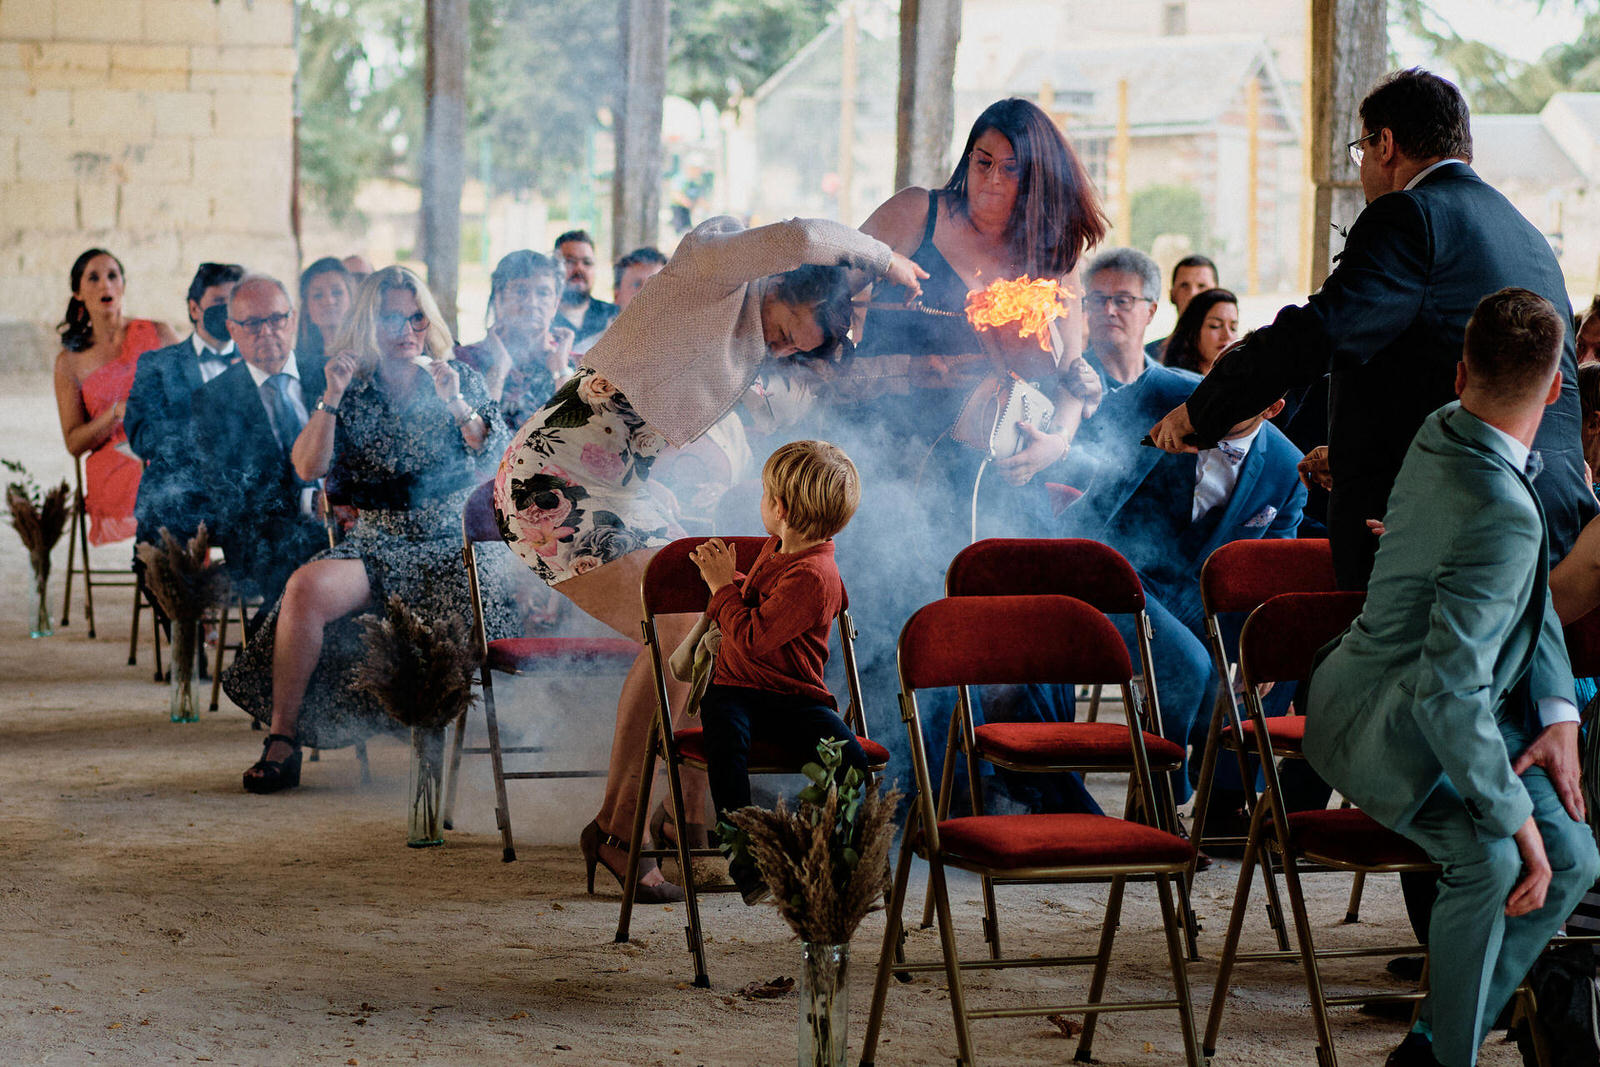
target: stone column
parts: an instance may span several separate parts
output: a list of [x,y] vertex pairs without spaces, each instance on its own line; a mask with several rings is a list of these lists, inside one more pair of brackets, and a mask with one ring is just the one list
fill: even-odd
[[962,0],[902,0],[900,7],[900,57],[895,182],[897,189],[913,185],[936,187],[944,184],[953,163],[950,157],[954,120],[954,68],[962,14]]
[[1387,29],[1385,0],[1311,0],[1307,127],[1313,195],[1311,222],[1308,291],[1318,288],[1332,268],[1332,258],[1343,248],[1343,239],[1332,227],[1348,228],[1365,205],[1356,167],[1346,151],[1347,143],[1360,135],[1359,104],[1387,71]]
[[465,80],[467,57],[467,0],[426,0],[427,42],[425,73],[425,125],[421,208],[424,258],[427,266],[428,284],[447,321],[452,337],[456,332],[460,247],[460,203],[464,181],[465,129]]
[[621,0],[619,11],[624,80],[617,109],[613,193],[612,259],[642,245],[656,245],[659,224],[662,159],[661,137],[668,45],[668,0]]

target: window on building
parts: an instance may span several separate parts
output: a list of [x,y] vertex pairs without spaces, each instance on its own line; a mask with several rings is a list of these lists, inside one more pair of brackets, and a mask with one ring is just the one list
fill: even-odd
[[1162,11],[1162,27],[1161,31],[1164,36],[1178,36],[1187,34],[1187,5],[1186,0],[1178,0],[1178,2],[1164,3]]

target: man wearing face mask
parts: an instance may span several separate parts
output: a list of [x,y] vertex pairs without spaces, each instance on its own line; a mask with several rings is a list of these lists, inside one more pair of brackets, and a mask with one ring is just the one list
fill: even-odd
[[173,345],[141,354],[123,420],[131,449],[148,464],[141,481],[137,500],[138,540],[159,543],[159,530],[166,526],[180,541],[192,535],[202,519],[214,525],[199,465],[191,411],[191,398],[204,384],[221,374],[238,357],[227,327],[227,301],[245,269],[238,264],[200,263],[188,290],[187,309],[194,330],[190,337]]

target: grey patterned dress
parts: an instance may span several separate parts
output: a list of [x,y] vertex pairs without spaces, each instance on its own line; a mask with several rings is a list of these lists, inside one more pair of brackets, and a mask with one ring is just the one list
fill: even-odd
[[[471,451],[425,371],[419,370],[409,398],[394,402],[375,376],[353,381],[341,402],[328,481],[330,496],[359,508],[359,519],[344,541],[313,559],[358,559],[363,563],[378,611],[391,593],[401,595],[411,609],[425,618],[471,617],[470,596],[461,558],[461,512],[470,491],[493,473],[510,435],[495,404],[488,399],[481,376],[467,365],[457,363],[461,391],[467,403],[482,415],[489,434],[482,448]],[[398,727],[371,698],[351,690],[350,675],[361,654],[360,629],[352,615],[328,625],[323,650],[301,706],[298,733],[302,744],[337,748]],[[272,710],[272,657],[279,602],[222,680],[228,696],[255,718],[269,724]],[[490,639],[515,636],[516,617],[507,572],[494,566],[482,567],[485,616]]]

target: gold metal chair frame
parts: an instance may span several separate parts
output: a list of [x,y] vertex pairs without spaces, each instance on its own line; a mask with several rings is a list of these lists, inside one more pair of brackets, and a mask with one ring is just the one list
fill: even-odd
[[[1203,1062],[1196,1036],[1182,940],[1183,917],[1172,890],[1180,889],[1189,861],[998,869],[943,850],[914,686],[906,677],[904,646],[908,623],[900,644],[901,717],[909,736],[915,789],[893,879],[871,1008],[860,1064],[872,1067],[892,977],[943,970],[946,976],[958,1046],[957,1064],[972,1067],[977,1063],[969,1030],[970,1020],[1082,1014],[1086,1017],[1075,1059],[1089,1063],[1097,1018],[1102,1013],[1175,1009],[1179,1014],[1187,1064],[1197,1067]],[[1097,950],[1094,954],[1005,958],[991,939],[989,959],[961,959],[956,943],[945,876],[946,866],[977,874],[989,886],[996,882],[1111,883]],[[1102,999],[1125,887],[1129,881],[1155,881],[1175,990],[1173,999],[1108,1001]],[[1088,999],[1080,1003],[968,1008],[962,981],[963,971],[1093,966]],[[912,858],[919,854],[927,860],[943,958],[937,962],[905,962],[903,912]],[[1159,811],[1141,733],[1130,715],[1130,736],[1136,762],[1131,774],[1140,800],[1134,807],[1146,814]],[[1118,681],[1126,707],[1134,707],[1130,676]],[[1059,596],[1003,598],[1015,601],[1073,600]],[[967,706],[968,685],[958,686],[958,701]],[[1000,816],[1021,820],[1053,818],[1047,815]],[[986,914],[992,915],[992,895],[985,893]],[[1000,598],[946,598],[955,602]],[[983,636],[973,631],[971,641]]]
[[[147,596],[141,573],[128,568],[96,568],[91,565],[81,457],[74,457],[74,503],[68,535],[69,546],[60,625],[69,626],[74,574],[81,574],[84,588],[84,614],[90,640],[96,637],[93,590],[96,586],[111,588],[132,587],[134,591],[129,639],[128,665],[137,666],[138,630],[141,611]],[[151,616],[155,682],[164,681],[164,674],[161,659],[161,638],[159,615],[152,603]],[[81,552],[81,566],[77,559]]]

